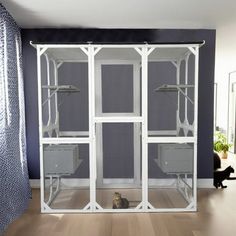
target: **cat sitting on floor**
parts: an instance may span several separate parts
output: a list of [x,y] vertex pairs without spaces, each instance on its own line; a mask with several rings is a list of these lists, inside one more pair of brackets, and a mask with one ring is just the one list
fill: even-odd
[[120,193],[116,192],[115,191],[113,198],[113,209],[125,209],[129,208],[129,202],[126,198],[122,198]]
[[[223,188],[227,188],[227,186],[224,186],[222,182],[226,179],[229,179],[231,173],[234,173],[234,169],[230,166],[225,169],[226,170],[220,171],[214,171],[214,185],[217,189],[219,187]],[[231,179],[233,179],[232,177]]]

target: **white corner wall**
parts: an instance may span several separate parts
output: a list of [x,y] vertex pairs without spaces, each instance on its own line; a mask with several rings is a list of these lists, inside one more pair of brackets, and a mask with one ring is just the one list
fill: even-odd
[[233,21],[218,27],[217,26],[216,33],[216,52],[215,75],[215,82],[218,84],[217,89],[218,90],[217,103],[216,125],[225,130],[227,130],[228,105],[228,83],[229,73],[236,70],[236,21]]

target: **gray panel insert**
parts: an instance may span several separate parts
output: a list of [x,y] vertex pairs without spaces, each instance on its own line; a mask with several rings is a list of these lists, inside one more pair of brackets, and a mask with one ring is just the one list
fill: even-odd
[[72,174],[76,171],[79,166],[81,161],[79,159],[79,149],[78,145],[53,145],[45,147],[44,152],[44,166],[45,174],[47,175],[60,174],[58,175],[68,174]]

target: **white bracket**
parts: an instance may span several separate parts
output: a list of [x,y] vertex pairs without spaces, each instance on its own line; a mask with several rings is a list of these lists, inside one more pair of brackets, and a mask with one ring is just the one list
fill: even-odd
[[95,203],[95,209],[98,210],[103,210],[103,209],[96,201]]
[[172,64],[177,68],[178,68],[179,64],[177,61],[171,61]]
[[91,210],[91,204],[89,203],[82,209],[86,211],[87,210]]
[[44,201],[43,204],[43,209],[48,212],[52,210]]
[[93,53],[94,56],[100,51],[102,47],[98,47],[95,49],[94,47],[94,55]]
[[196,57],[196,49],[192,47],[188,47],[188,48]]
[[40,57],[43,53],[45,53],[48,48],[49,47],[46,47],[42,48],[39,52]]
[[62,66],[64,62],[60,61],[62,62],[58,62],[56,65],[57,69],[58,69]]
[[143,207],[143,201],[141,202],[137,205],[135,209],[142,209]]
[[187,209],[191,209],[195,207],[195,205],[192,201],[186,208]]
[[153,52],[155,48],[150,48],[147,53],[147,57],[148,56]]
[[88,56],[89,54],[88,49],[87,49],[83,47],[79,48]]
[[147,205],[148,209],[155,209],[153,205],[152,204],[148,202]]
[[134,48],[141,56],[142,54],[142,50],[139,48]]

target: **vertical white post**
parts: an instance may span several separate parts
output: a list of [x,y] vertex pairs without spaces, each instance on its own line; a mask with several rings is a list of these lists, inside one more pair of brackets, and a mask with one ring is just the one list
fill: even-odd
[[88,59],[89,79],[89,129],[90,147],[89,146],[90,166],[90,206],[91,211],[95,211],[96,207],[96,155],[96,148],[95,127],[95,119],[94,121],[95,113],[95,90],[94,86],[95,82],[94,73],[94,48],[91,44],[88,49],[89,55]]
[[193,196],[194,206],[196,209],[197,205],[197,160],[198,134],[198,85],[199,67],[199,47],[196,47],[195,50],[195,73],[194,78],[195,76],[194,97],[194,141],[194,162],[193,167],[194,165],[193,186]]
[[148,67],[147,69],[148,63],[148,59],[147,54],[148,56],[148,50],[147,46],[146,46],[142,48],[142,115],[143,119],[142,128],[142,192],[143,210],[147,212],[148,204],[148,145],[147,141],[148,137],[148,116],[147,118],[148,110],[148,99],[147,95],[148,91],[148,83],[147,79],[148,75]]
[[37,66],[38,92],[38,115],[39,121],[38,119],[39,125],[39,146],[40,164],[40,188],[41,212],[44,212],[44,183],[45,185],[44,178],[44,174],[43,155],[43,147],[42,140],[43,136],[42,131],[42,99],[41,80],[41,61],[40,48],[41,47],[37,46]]

